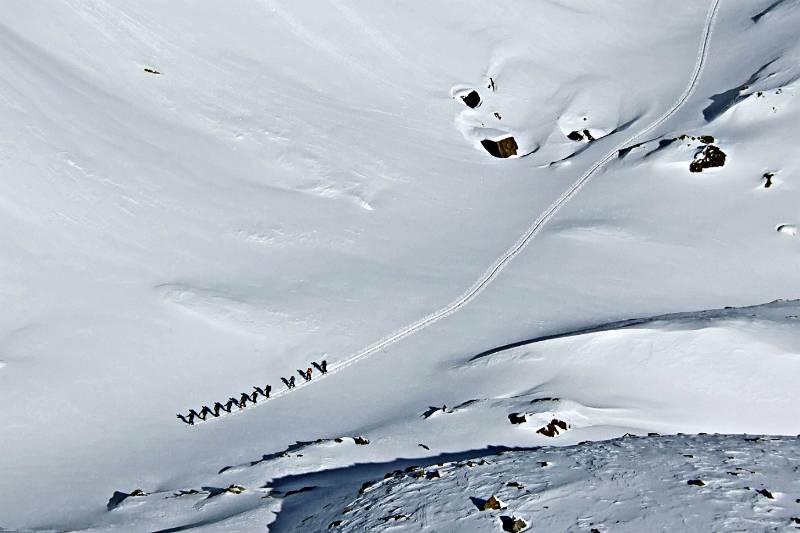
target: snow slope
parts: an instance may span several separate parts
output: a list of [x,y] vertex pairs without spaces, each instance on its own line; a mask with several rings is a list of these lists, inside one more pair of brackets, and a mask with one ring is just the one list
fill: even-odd
[[[752,437],[715,435],[696,437],[687,436],[626,438],[562,448],[541,448],[503,452],[424,466],[412,465],[406,469],[387,470],[387,478],[366,481],[367,486],[326,486],[323,476],[310,476],[304,481],[320,483],[313,491],[282,497],[286,509],[272,531],[474,531],[499,532],[506,521],[521,520],[533,531],[788,531],[798,528],[800,483],[797,478],[798,438]],[[500,502],[500,510],[481,510],[492,495]]]
[[[246,531],[274,520],[271,504],[250,491],[198,503],[160,497],[180,489],[241,483],[252,489],[288,475],[365,463],[551,440],[534,432],[552,412],[569,419],[573,429],[555,440],[565,444],[638,430],[797,433],[789,410],[798,397],[789,384],[798,351],[794,302],[713,315],[713,329],[693,314],[537,342],[472,360],[493,347],[633,318],[798,297],[797,186],[798,155],[790,147],[798,119],[798,2],[723,0],[711,27],[712,2],[627,2],[583,7],[560,1],[512,2],[514,17],[481,2],[391,5],[340,0],[308,5],[264,0],[227,2],[69,0],[56,4],[7,0],[0,16],[0,230],[0,297],[0,397],[6,412],[0,431],[0,527],[72,529],[91,527],[148,531],[192,524]],[[341,372],[215,422],[187,428],[174,415],[270,383],[324,358]],[[363,434],[371,444],[327,443],[323,450],[218,472],[287,449],[293,442]],[[691,175],[687,169],[701,142],[680,135],[711,135],[728,156],[726,166]],[[481,151],[480,138],[513,133],[527,157],[500,161]],[[480,90],[484,103],[472,110],[451,95],[464,87]],[[109,510],[106,505],[114,491],[154,493]],[[570,141],[568,132],[586,127],[598,141]],[[527,412],[531,422],[512,427],[509,412]],[[536,233],[529,247],[508,249],[518,238]],[[402,342],[370,348],[395,331]],[[547,396],[559,397],[530,410],[525,404]],[[354,353],[375,355],[344,368]],[[431,406],[459,406],[454,413],[430,411]]]

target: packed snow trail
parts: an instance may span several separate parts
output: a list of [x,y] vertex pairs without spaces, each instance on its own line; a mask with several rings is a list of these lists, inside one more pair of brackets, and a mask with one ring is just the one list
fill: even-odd
[[[538,217],[516,242],[487,269],[475,283],[457,298],[445,306],[415,322],[396,331],[376,342],[342,360],[329,366],[327,373],[309,381],[298,383],[294,389],[299,389],[327,376],[338,372],[367,357],[411,335],[416,333],[456,312],[474,299],[490,285],[510,262],[528,246],[550,220],[603,168],[622,150],[662,125],[674,115],[691,97],[704,70],[707,58],[714,26],[721,0],[712,0],[705,21],[694,68],[686,88],[673,105],[662,115],[648,126],[616,146],[594,164],[582,175]],[[270,399],[282,396],[293,389],[283,389],[273,394]]]

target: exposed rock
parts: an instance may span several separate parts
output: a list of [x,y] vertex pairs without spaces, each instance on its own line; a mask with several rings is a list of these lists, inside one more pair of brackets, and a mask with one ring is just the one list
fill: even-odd
[[520,483],[516,481],[511,481],[506,484],[507,487],[511,487],[516,488],[521,490],[525,487]]
[[342,525],[343,521],[341,520],[335,520],[328,525],[328,529],[330,530],[338,527]]
[[426,445],[422,443],[419,443],[418,446],[421,447],[426,450],[430,450],[429,446]]
[[523,412],[523,414],[517,413],[512,413],[508,415],[509,421],[513,424],[522,424],[526,422],[526,416]]
[[501,509],[502,505],[500,501],[493,495],[489,499],[485,501],[481,507],[481,511],[493,510],[497,510]]
[[471,108],[476,108],[481,105],[481,100],[480,96],[476,91],[472,90],[467,94],[460,97],[466,105]]
[[371,444],[369,440],[362,436],[356,436],[358,437],[353,437],[353,439],[356,445],[366,445]]
[[129,495],[131,497],[140,497],[145,496],[148,494],[143,491],[144,490],[138,489],[133,490]]
[[788,224],[784,224],[777,226],[776,230],[781,233],[791,236],[796,236],[798,233],[798,227],[794,225]]
[[709,144],[713,144],[715,141],[714,137],[709,135],[703,135],[698,138],[698,140],[702,143],[707,145]]
[[511,156],[517,155],[518,150],[518,146],[513,136],[507,137],[498,141],[487,139],[482,140],[481,143],[488,153],[497,158],[507,158]]
[[362,494],[374,484],[374,482],[370,481],[366,481],[368,482],[364,482],[359,490],[359,494]]
[[247,490],[243,487],[239,485],[231,484],[230,486],[225,489],[225,491],[234,494],[240,494],[246,491]]
[[426,478],[430,480],[432,479],[441,478],[441,473],[437,470],[433,471],[430,471],[426,473]]
[[701,172],[707,168],[720,167],[724,166],[727,156],[721,149],[714,145],[709,144],[699,153],[697,155],[690,165],[690,172],[697,173]]
[[495,112],[494,111],[494,116],[499,120],[503,119],[502,118],[500,114],[501,113]]
[[158,75],[162,74],[157,70],[150,68],[143,68],[144,72],[151,74]]
[[596,140],[591,134],[588,129],[584,129],[583,132],[583,133],[587,140],[591,142],[592,141]]
[[687,480],[687,484],[691,486],[697,486],[701,487],[706,485],[705,484],[702,480],[698,479]]
[[583,139],[583,135],[578,131],[571,131],[567,136],[568,139],[575,141],[582,141]]
[[395,521],[399,521],[408,520],[409,516],[402,514],[394,514],[389,516],[381,518],[384,522]]
[[770,172],[768,172],[763,174],[763,179],[765,180],[764,187],[765,188],[769,188],[773,185],[772,180],[773,176],[774,178],[774,173]]
[[548,437],[554,437],[565,431],[569,430],[569,425],[565,422],[554,418],[545,426],[537,430],[537,433],[541,434]]
[[527,528],[527,523],[523,520],[519,518],[506,516],[500,516],[501,521],[503,530],[512,533],[519,533]]
[[774,499],[773,495],[769,490],[765,489],[760,489],[762,490],[756,490],[757,493],[769,499]]

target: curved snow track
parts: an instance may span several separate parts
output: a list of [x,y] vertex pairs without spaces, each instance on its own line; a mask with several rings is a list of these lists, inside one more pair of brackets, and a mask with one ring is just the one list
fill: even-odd
[[[450,303],[413,323],[397,330],[374,343],[329,366],[327,374],[321,375],[310,381],[297,384],[296,389],[305,387],[319,380],[336,373],[433,324],[458,311],[472,301],[492,283],[512,260],[526,248],[541,231],[546,224],[603,168],[622,150],[662,125],[674,115],[688,100],[694,92],[705,67],[713,31],[721,0],[712,0],[705,21],[694,68],[686,88],[671,107],[657,119],[642,130],[617,145],[596,162],[583,174],[533,222],[517,241],[503,254],[464,292]],[[280,397],[288,393],[291,389],[284,389],[274,393],[269,399]]]

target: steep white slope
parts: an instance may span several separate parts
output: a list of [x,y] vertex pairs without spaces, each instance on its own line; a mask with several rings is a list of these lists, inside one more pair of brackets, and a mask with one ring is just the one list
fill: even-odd
[[[159,492],[214,482],[217,470],[277,451],[298,440],[368,433],[371,445],[268,467],[240,480],[249,486],[294,472],[529,440],[531,430],[509,426],[503,404],[466,426],[446,425],[434,450],[419,448],[418,418],[429,406],[485,398],[475,414],[510,391],[531,391],[553,372],[578,379],[578,368],[558,365],[569,339],[535,345],[555,354],[547,368],[496,362],[491,376],[464,358],[503,343],[625,318],[797,296],[798,242],[786,228],[797,224],[796,152],[787,148],[797,122],[797,3],[722,2],[704,70],[693,96],[641,147],[611,161],[478,298],[443,321],[373,357],[283,398],[193,429],[182,426],[173,415],[286,376],[322,357],[333,363],[456,299],[565,190],[608,151],[670,110],[691,79],[709,3],[620,2],[612,6],[571,6],[562,2],[514,3],[513,18],[482,2],[392,6],[338,1],[309,6],[252,0],[232,2],[61,1],[56,4],[9,1],[0,14],[0,114],[0,253],[4,266],[0,296],[0,398],[7,412],[0,430],[0,526],[71,528],[96,523],[149,530],[207,520],[208,509],[229,517],[242,503],[176,510],[106,511],[106,502],[114,490]],[[784,432],[795,429],[779,415],[731,422],[716,402],[692,416],[689,402],[652,407],[648,389],[613,399],[597,384],[596,392],[569,401],[606,407],[625,399],[634,415],[600,412],[583,433],[599,437],[620,434],[620,426]],[[687,172],[698,143],[658,144],[682,134],[712,134],[729,157],[726,167],[697,175]],[[498,162],[476,148],[477,139],[501,131],[515,134],[529,157]],[[650,342],[627,331],[588,338],[610,350]],[[453,87],[477,87],[485,102],[474,111],[449,96]],[[778,362],[780,353],[750,330],[743,339]],[[584,122],[598,142],[570,142],[565,135]],[[696,361],[688,334],[677,341],[688,361]],[[266,523],[270,515],[256,500],[245,506]],[[613,354],[583,348],[592,358],[607,362]],[[779,414],[791,395],[773,399]],[[773,187],[763,188],[766,171],[774,174]],[[709,353],[718,339],[703,332]],[[240,481],[230,472],[219,483]]]

